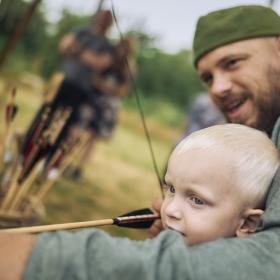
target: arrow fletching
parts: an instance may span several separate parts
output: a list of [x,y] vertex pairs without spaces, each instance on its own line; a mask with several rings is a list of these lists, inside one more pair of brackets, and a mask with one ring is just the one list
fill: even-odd
[[160,218],[159,215],[155,214],[148,208],[143,208],[145,209],[141,209],[133,211],[119,217],[113,219],[113,223],[118,226],[123,227],[132,228],[145,229],[150,227],[155,220]]

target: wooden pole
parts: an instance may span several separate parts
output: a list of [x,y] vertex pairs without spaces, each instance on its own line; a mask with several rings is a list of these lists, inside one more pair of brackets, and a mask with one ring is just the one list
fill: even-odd
[[15,196],[14,200],[12,202],[10,208],[9,206],[9,210],[15,211],[19,210],[22,200],[23,202],[24,197],[26,197],[28,192],[41,169],[42,165],[42,161],[40,161],[36,163],[36,164],[29,175],[20,187],[19,190]]
[[9,186],[7,193],[6,193],[1,206],[0,209],[2,211],[4,211],[8,209],[19,188],[18,181],[19,176],[22,171],[22,167],[23,166],[19,165],[17,167],[10,183]]
[[15,47],[18,41],[23,33],[26,29],[37,7],[42,0],[34,0],[30,5],[21,19],[18,23],[13,33],[7,41],[2,50],[0,53],[0,68],[2,67],[6,59]]

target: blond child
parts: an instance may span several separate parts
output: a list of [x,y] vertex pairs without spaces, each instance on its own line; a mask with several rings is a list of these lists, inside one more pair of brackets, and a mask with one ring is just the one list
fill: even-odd
[[188,245],[191,245],[224,237],[245,236],[255,232],[264,210],[264,203],[269,186],[279,165],[279,158],[278,151],[272,142],[263,132],[239,124],[227,124],[214,126],[197,131],[182,140],[172,153],[169,160],[167,172],[165,176],[165,183],[166,193],[161,208],[162,225],[166,229],[176,230],[184,236]]

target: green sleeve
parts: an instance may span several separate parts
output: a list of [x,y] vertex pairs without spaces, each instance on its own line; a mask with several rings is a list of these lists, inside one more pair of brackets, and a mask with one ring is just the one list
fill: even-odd
[[210,280],[238,280],[245,279],[264,280],[279,279],[280,256],[279,235],[279,230],[273,230],[269,231],[264,231],[250,236],[250,237],[222,239],[215,241],[191,247],[191,264],[193,271],[194,280],[201,280],[205,279]]
[[170,231],[163,232],[156,238],[152,240],[139,241],[135,241],[125,238],[115,238],[110,236],[102,231],[96,230],[84,230],[76,233],[60,232],[43,234],[39,235],[38,239],[33,249],[25,272],[24,279],[30,279],[34,280],[45,279],[65,279],[69,280],[74,279],[131,279],[135,280],[140,279],[182,279],[183,274],[185,279],[192,279],[192,269],[189,263],[190,256],[183,239],[178,233]]
[[182,237],[175,232],[165,231],[153,240],[135,241],[123,238],[114,238],[101,231],[95,230],[86,230],[74,234],[63,232],[40,235],[30,258],[25,272],[24,279],[57,279],[98,279],[102,280],[115,279],[128,279],[137,280],[150,279],[169,280],[184,279],[203,280],[207,279],[223,280],[252,279],[256,280],[275,279],[279,278],[280,257],[279,234],[278,230],[271,230],[260,232],[247,238],[233,238],[223,239],[190,247],[186,246]]

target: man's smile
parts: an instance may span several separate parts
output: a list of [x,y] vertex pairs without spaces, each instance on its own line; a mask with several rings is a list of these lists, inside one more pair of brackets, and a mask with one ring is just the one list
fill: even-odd
[[247,112],[247,106],[249,102],[247,101],[249,101],[248,97],[244,96],[237,99],[231,100],[223,103],[223,110],[230,121],[232,121],[240,119],[240,116],[245,113],[246,110]]

